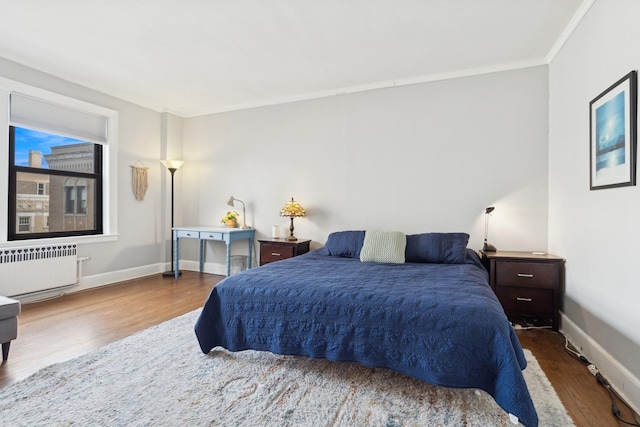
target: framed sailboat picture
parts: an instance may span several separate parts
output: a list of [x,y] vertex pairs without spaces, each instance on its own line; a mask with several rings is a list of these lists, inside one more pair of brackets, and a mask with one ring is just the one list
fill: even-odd
[[637,115],[637,71],[632,71],[612,85],[590,102],[590,189],[592,190],[624,186],[632,186],[636,184],[636,137]]

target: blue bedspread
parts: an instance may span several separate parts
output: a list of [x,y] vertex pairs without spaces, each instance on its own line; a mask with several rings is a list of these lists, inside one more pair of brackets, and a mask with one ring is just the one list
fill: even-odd
[[204,354],[218,345],[232,351],[251,349],[341,361],[355,361],[367,366],[392,369],[436,385],[451,387],[478,388],[487,391],[506,412],[516,415],[525,426],[537,427],[537,415],[521,371],[527,365],[520,344],[488,282],[487,274],[474,252],[468,250],[466,264],[407,263],[403,264],[363,263],[356,258],[344,258],[321,255],[317,251],[242,272],[220,282],[212,291],[195,326],[196,335]]

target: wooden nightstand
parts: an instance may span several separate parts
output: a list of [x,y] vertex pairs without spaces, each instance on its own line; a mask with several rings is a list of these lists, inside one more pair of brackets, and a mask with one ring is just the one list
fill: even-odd
[[564,286],[564,259],[555,255],[526,252],[507,251],[485,252],[481,250],[479,253],[484,266],[489,271],[490,284],[497,296],[507,316],[535,315],[547,319],[551,323],[553,330],[557,331],[559,326],[560,294]]
[[310,240],[305,240],[289,241],[285,239],[259,239],[260,247],[260,264],[261,266],[268,263],[290,258],[309,252],[309,248]]

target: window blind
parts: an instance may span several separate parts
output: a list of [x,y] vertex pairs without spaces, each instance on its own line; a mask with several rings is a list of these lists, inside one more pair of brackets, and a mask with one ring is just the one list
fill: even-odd
[[91,112],[77,110],[69,107],[14,92],[10,96],[10,106],[9,117],[11,125],[49,132],[72,138],[105,145],[107,141],[108,118]]

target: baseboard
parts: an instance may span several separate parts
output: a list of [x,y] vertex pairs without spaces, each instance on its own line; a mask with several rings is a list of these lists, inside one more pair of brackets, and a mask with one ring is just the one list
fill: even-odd
[[81,267],[79,268],[80,276],[77,283],[61,287],[18,296],[16,298],[23,303],[37,302],[76,292],[108,285],[124,281],[136,279],[147,276],[163,272],[164,264],[155,264],[153,265],[145,266],[88,276],[83,276]]
[[[218,263],[205,262],[203,266],[203,272],[205,273],[226,276],[226,264]],[[190,261],[187,260],[179,262],[179,266],[180,270],[195,271],[199,271],[199,265],[198,261]],[[231,275],[232,275],[238,272],[237,267],[232,262],[231,271]],[[167,270],[171,270],[170,265],[167,265]]]
[[[203,266],[203,273],[213,274],[218,275],[226,275],[226,265],[218,263],[211,263],[205,262]],[[186,260],[179,262],[179,266],[180,270],[193,271],[199,271],[199,261],[192,261]],[[171,270],[170,264],[167,264],[166,269],[167,271]]]
[[[77,284],[16,297],[23,303],[35,302],[56,297],[62,295],[81,291],[131,280],[137,279],[171,270],[171,263],[158,263],[150,265],[86,276],[81,276]],[[225,264],[213,263],[205,263],[203,270],[204,273],[222,275],[226,275],[226,268]],[[179,262],[180,270],[191,271],[199,271],[199,262],[184,260]]]
[[[66,293],[79,291],[124,281],[131,280],[171,270],[171,263],[160,263],[156,264],[94,275],[81,277],[79,284],[72,289],[68,289]],[[205,263],[203,270],[204,273],[221,275],[226,275],[226,267],[224,264],[212,263]],[[180,270],[191,271],[199,271],[199,263],[195,261],[184,260],[179,262],[179,266]]]
[[[596,365],[598,369],[609,382],[618,395],[637,413],[640,413],[640,380],[635,376],[584,331],[562,313],[561,316],[561,330],[567,337],[570,343],[582,353],[591,362]],[[594,379],[594,385],[597,384]]]
[[65,292],[68,293],[80,291],[116,283],[136,279],[150,275],[162,273],[165,267],[163,263],[159,263],[150,265],[115,271],[88,276],[82,276],[78,284]]

